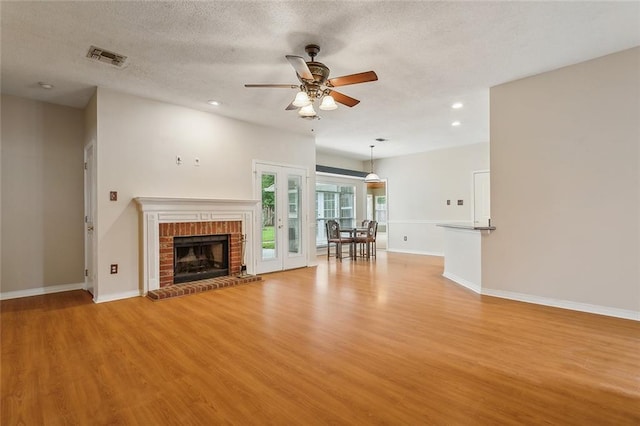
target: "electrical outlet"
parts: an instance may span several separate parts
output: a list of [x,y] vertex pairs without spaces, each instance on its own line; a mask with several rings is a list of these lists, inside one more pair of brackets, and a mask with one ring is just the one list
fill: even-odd
[[110,201],[117,201],[117,191],[110,191]]
[[181,165],[182,163],[182,157],[179,155],[177,155],[176,158],[176,163],[177,165]]
[[407,236],[404,236],[404,241],[407,241]]
[[200,166],[200,160],[197,156],[194,160],[194,166]]
[[117,274],[118,272],[118,264],[111,264],[110,267],[110,273],[113,274]]
[[446,200],[446,205],[451,205],[451,200]]

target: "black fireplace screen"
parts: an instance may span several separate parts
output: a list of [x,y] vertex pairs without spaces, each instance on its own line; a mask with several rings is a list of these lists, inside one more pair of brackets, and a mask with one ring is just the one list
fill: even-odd
[[174,283],[182,283],[216,277],[229,275],[229,235],[209,235],[207,236],[174,237]]

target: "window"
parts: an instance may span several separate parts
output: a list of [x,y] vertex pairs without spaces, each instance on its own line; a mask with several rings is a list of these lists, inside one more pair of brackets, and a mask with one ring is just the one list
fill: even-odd
[[375,215],[376,219],[379,224],[386,225],[387,219],[387,209],[386,196],[375,196]]
[[327,219],[337,219],[341,227],[347,228],[351,228],[355,226],[355,186],[351,185],[324,183],[316,183],[316,201],[317,223],[316,246],[323,246],[327,245],[325,225]]

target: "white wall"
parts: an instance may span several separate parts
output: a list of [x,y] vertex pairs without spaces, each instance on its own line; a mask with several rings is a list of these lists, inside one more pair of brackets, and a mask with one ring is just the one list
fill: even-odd
[[97,93],[94,93],[84,110],[84,145],[86,146],[91,143],[95,143],[97,136]]
[[[315,187],[315,145],[313,137],[284,132],[170,104],[154,101],[99,88],[97,94],[97,207],[96,236],[98,240],[97,300],[102,301],[139,294],[140,288],[138,266],[138,216],[133,198],[142,196],[235,199],[254,199],[260,195],[254,195],[252,161],[257,160],[303,166],[308,169],[310,178],[308,182],[311,192]],[[309,253],[315,253],[312,219],[309,229]],[[109,273],[109,264],[119,264],[119,272],[116,276]],[[118,191],[118,202],[109,201],[109,191]],[[308,197],[311,219],[315,208],[314,197]],[[182,166],[176,165],[176,155],[183,156]],[[200,159],[200,167],[193,166],[196,156]]]
[[320,151],[316,153],[316,163],[319,165],[334,167],[351,170],[364,171],[362,165],[362,161],[346,157],[341,155],[335,154]]
[[492,222],[498,229],[483,240],[482,282],[488,293],[614,315],[640,318],[640,47],[491,88],[491,186]]
[[[463,222],[468,223],[472,222],[472,171],[489,169],[489,143],[480,143],[453,148],[432,151],[406,156],[380,159],[376,160],[376,171],[381,178],[388,178],[387,187],[388,201],[388,250],[393,251],[423,254],[443,255],[443,230],[435,224],[446,222],[452,223]],[[463,206],[456,205],[459,199],[463,200]],[[451,205],[446,205],[447,199],[451,200]]]
[[2,95],[2,233],[1,237],[2,249],[1,292],[3,298],[36,294],[65,289],[82,287],[84,281],[83,240],[83,114],[82,110],[10,96]]

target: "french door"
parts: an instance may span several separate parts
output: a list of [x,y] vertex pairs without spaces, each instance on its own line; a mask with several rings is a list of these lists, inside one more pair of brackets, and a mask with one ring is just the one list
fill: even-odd
[[256,273],[264,273],[296,268],[307,266],[307,224],[306,179],[307,173],[305,169],[260,163],[256,163],[256,175],[255,189],[261,201],[259,235],[256,239],[258,243]]

